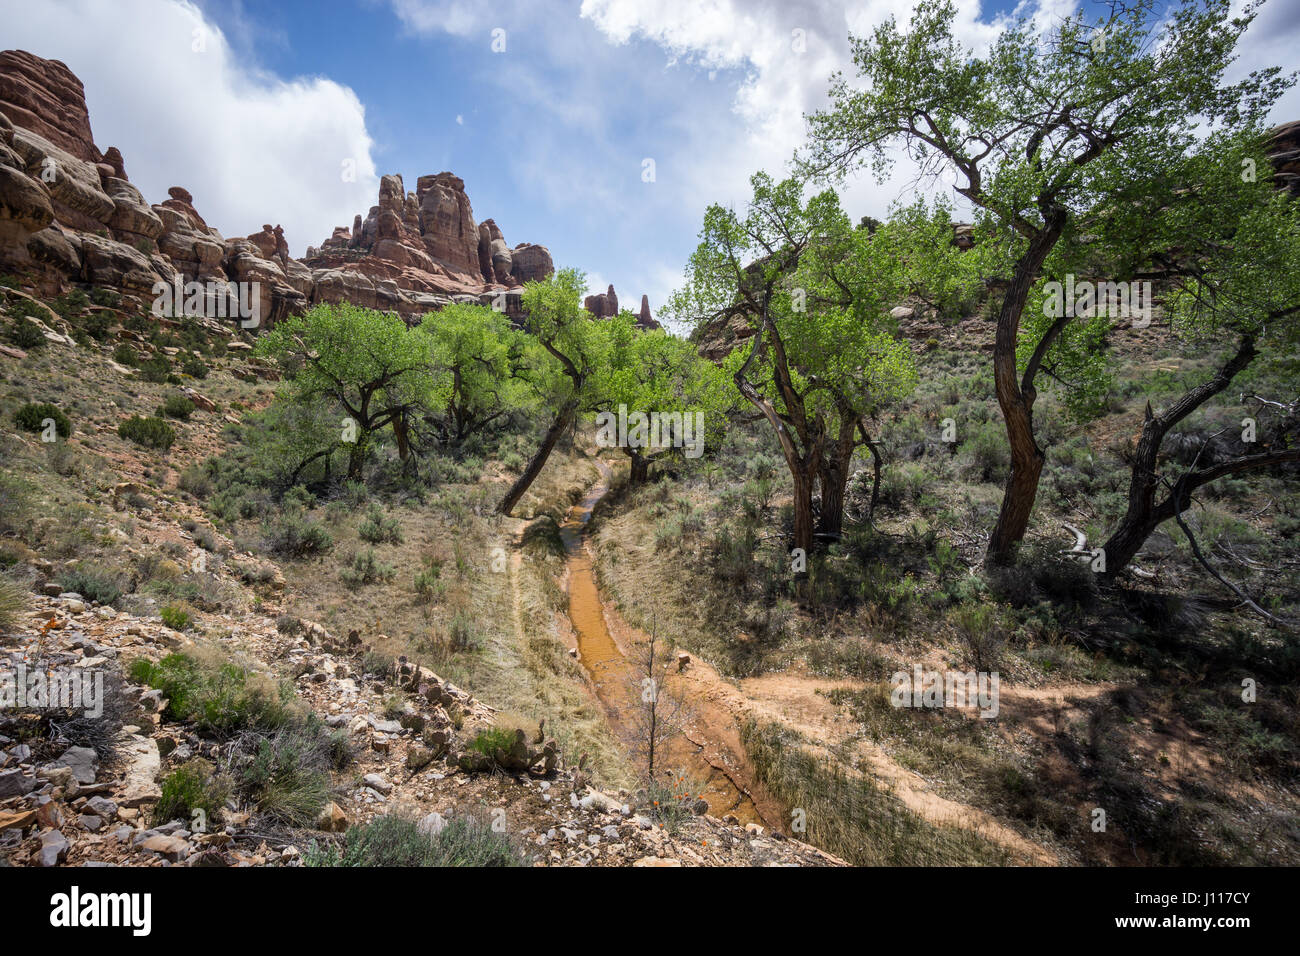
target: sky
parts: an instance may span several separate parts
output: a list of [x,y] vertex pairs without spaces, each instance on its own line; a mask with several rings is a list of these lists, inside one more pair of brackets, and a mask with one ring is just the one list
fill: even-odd
[[[400,172],[409,191],[420,175],[450,170],[464,179],[476,221],[494,218],[510,245],[532,241],[548,247],[557,265],[584,269],[592,292],[614,283],[622,304],[635,308],[644,292],[656,311],[679,283],[709,202],[744,204],[753,171],[781,174],[804,139],[804,114],[825,104],[828,79],[836,69],[852,74],[848,36],[863,34],[891,15],[907,20],[913,0],[325,0],[0,0],[0,48],[18,48],[65,62],[84,81],[96,145],[121,149],[129,176],[151,202],[161,201],[172,184],[189,188],[200,213],[227,237],[256,232],[263,223],[281,224],[296,257],[376,204],[379,175]],[[960,39],[977,49],[991,42],[1005,18],[1021,14],[1044,20],[1070,15],[1080,0],[957,0]],[[1270,0],[1247,36],[1241,66],[1291,65],[1300,40],[1300,1]],[[842,201],[851,216],[883,216],[891,202],[946,186],[916,181],[916,169],[901,161],[885,184],[865,176],[848,184]],[[1300,91],[1292,89],[1274,109],[1277,122],[1300,118]]]

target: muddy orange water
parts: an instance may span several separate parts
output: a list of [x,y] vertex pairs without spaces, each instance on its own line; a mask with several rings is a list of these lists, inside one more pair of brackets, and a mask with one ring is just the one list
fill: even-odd
[[[624,740],[629,741],[634,722],[630,719],[640,705],[640,680],[623,649],[647,638],[625,622],[615,608],[604,606],[595,579],[586,530],[595,505],[608,492],[610,468],[597,459],[602,476],[582,501],[571,508],[560,528],[567,555],[569,614],[576,634],[580,660],[592,682],[612,728]],[[763,822],[772,827],[781,815],[763,801],[762,811],[756,806],[733,715],[703,695],[688,692],[688,711],[683,732],[667,744],[666,753],[655,764],[682,770],[690,780],[702,784],[702,794],[714,816],[733,814],[743,822]]]

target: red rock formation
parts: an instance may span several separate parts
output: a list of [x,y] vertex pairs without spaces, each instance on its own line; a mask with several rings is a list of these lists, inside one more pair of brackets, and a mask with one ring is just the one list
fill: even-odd
[[653,319],[651,312],[647,295],[643,294],[641,301],[641,305],[637,321],[637,325],[644,329],[657,329],[661,327],[659,323]]
[[584,308],[598,318],[608,318],[618,315],[618,300],[617,295],[611,283],[606,292],[586,297],[584,301]]
[[1300,197],[1300,121],[1292,121],[1273,128],[1269,133],[1266,148],[1269,160],[1274,169],[1275,181],[1279,187],[1286,190],[1294,197]]
[[549,276],[554,270],[548,250],[526,243],[510,249],[492,219],[477,227],[463,181],[449,172],[419,178],[415,193],[406,192],[400,175],[382,177],[378,204],[333,235],[301,261],[292,259],[282,227],[267,225],[247,237],[227,241],[199,215],[189,190],[174,185],[165,201],[151,206],[128,179],[122,153],[114,147],[101,154],[93,142],[81,82],[61,63],[18,51],[0,52],[0,265],[14,263],[36,272],[55,289],[71,281],[115,288],[147,305],[155,282],[259,282],[264,323],[317,302],[348,300],[414,318],[454,301],[481,302],[520,316],[520,283]]
[[0,109],[14,125],[32,132],[79,159],[94,164],[100,162],[101,156],[94,144],[81,81],[60,61],[43,59],[25,51],[7,50],[0,53]]

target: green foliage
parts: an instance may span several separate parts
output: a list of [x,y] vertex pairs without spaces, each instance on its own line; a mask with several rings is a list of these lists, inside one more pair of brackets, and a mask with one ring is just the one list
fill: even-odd
[[209,372],[209,367],[204,361],[196,356],[188,355],[183,359],[181,367],[182,373],[191,377],[198,379],[202,379],[206,378]]
[[168,605],[161,608],[159,613],[163,623],[174,630],[181,631],[187,630],[192,625],[192,618],[188,611],[180,607]]
[[10,341],[19,348],[30,351],[44,346],[47,341],[41,328],[28,318],[21,316],[10,332]]
[[195,758],[183,764],[166,776],[162,782],[160,799],[153,808],[152,820],[157,826],[177,819],[190,825],[196,810],[201,811],[209,822],[217,822],[224,811],[224,805],[230,794],[231,786],[229,779],[217,773],[210,762],[201,758]]
[[29,594],[27,589],[5,574],[0,574],[0,634],[5,634],[16,626],[22,613],[26,609],[29,599]]
[[403,538],[400,523],[397,519],[385,517],[382,506],[375,502],[370,506],[366,517],[358,527],[358,535],[363,540],[374,544],[383,543],[402,544]]
[[273,553],[295,558],[324,553],[333,547],[333,538],[325,527],[318,522],[294,513],[283,513],[263,526],[264,543],[267,549]]
[[193,720],[200,730],[224,736],[247,730],[274,731],[294,722],[295,714],[291,711],[292,689],[286,686],[279,687],[232,662],[215,662],[175,652],[155,663],[141,657],[128,667],[131,679],[162,691],[168,702],[165,715],[174,720]]
[[482,730],[478,733],[467,748],[493,759],[498,749],[508,753],[514,744],[516,735],[514,729],[503,727],[490,727]]
[[119,424],[118,435],[139,445],[164,451],[168,450],[176,439],[176,431],[162,418],[133,416]]
[[139,357],[137,352],[130,344],[122,343],[115,347],[112,357],[115,362],[129,368],[137,367],[139,363]]
[[428,399],[429,420],[442,443],[456,445],[485,428],[502,424],[508,412],[530,406],[533,398],[524,373],[537,357],[530,357],[526,337],[514,329],[506,315],[485,306],[455,303],[425,318],[415,331],[429,340],[433,366],[431,394]]
[[50,403],[28,403],[21,406],[15,414],[15,422],[22,429],[29,432],[42,432],[46,427],[44,423],[48,419],[54,422],[56,434],[60,437],[66,438],[71,435],[73,428],[71,421],[58,407]]
[[373,549],[367,549],[355,554],[349,566],[340,571],[340,577],[344,582],[353,587],[390,581],[395,575],[395,569],[378,558]]
[[157,354],[139,363],[140,376],[144,381],[157,384],[166,382],[171,372],[171,363],[165,355]]
[[329,770],[340,768],[347,758],[346,744],[341,735],[329,733],[319,721],[313,718],[301,724],[286,726],[260,738],[251,758],[239,772],[240,791],[256,802],[258,813],[269,820],[289,826],[305,827],[314,824],[329,799],[330,785]]
[[124,574],[120,572],[111,571],[85,561],[80,561],[70,568],[64,569],[58,576],[59,583],[67,592],[75,592],[90,601],[106,605],[114,604],[121,596],[129,583]]
[[195,402],[183,395],[171,395],[157,411],[157,417],[169,417],[184,420],[188,420],[196,407]]
[[495,832],[489,824],[471,816],[453,816],[437,834],[423,834],[414,820],[395,814],[388,814],[351,828],[343,839],[342,846],[313,844],[303,856],[306,866],[374,867],[495,867],[524,865],[527,861],[508,835]]

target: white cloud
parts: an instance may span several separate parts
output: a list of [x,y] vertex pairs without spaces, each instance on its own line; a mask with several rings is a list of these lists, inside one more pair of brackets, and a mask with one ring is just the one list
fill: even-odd
[[[128,175],[151,203],[166,199],[168,186],[182,185],[192,193],[197,211],[228,238],[258,231],[264,223],[281,223],[295,256],[328,237],[335,225],[351,225],[353,215],[372,206],[378,185],[363,106],[352,90],[323,77],[282,80],[239,58],[225,36],[196,6],[183,0],[119,0],[111,5],[93,0],[50,0],[36,9],[21,0],[0,0],[0,21],[5,23],[4,45],[65,62],[84,84],[96,143],[102,150],[114,144],[122,151]],[[353,160],[356,181],[343,180],[344,160]]]

